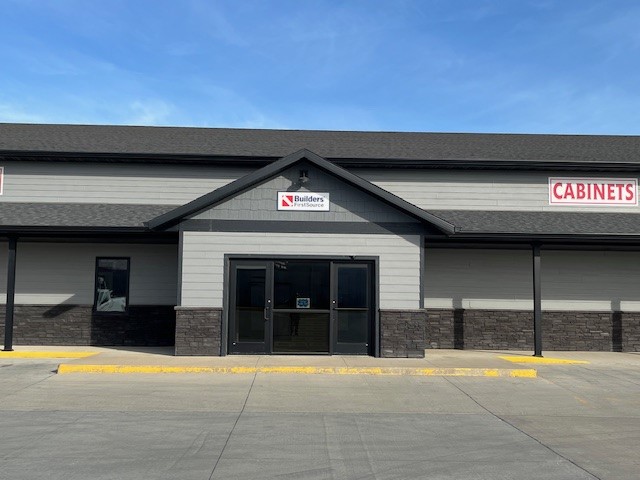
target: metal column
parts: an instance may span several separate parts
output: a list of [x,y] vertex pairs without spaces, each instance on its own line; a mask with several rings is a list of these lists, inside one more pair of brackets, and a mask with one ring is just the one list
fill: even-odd
[[15,237],[9,237],[7,272],[7,290],[4,339],[4,351],[12,351],[14,306],[15,288],[16,258],[17,238]]
[[534,356],[538,357],[542,357],[542,320],[541,297],[541,268],[540,245],[535,243],[532,247],[533,271],[533,297],[534,329]]

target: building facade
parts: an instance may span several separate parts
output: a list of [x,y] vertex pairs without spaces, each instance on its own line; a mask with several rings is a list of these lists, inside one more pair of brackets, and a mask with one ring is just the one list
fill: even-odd
[[66,345],[175,346],[176,355],[223,355],[241,353],[277,353],[356,354],[391,357],[422,357],[429,348],[559,350],[640,351],[640,223],[637,180],[640,169],[640,137],[299,131],[59,125],[0,124],[0,241],[0,285],[5,349],[15,344]]

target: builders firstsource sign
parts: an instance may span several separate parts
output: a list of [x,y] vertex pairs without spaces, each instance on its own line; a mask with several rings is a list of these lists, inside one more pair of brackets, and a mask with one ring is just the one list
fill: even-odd
[[329,193],[297,192],[278,192],[277,209],[281,211],[329,211],[330,202],[329,201]]
[[596,178],[549,178],[549,204],[554,205],[619,205],[634,206],[638,205],[637,178],[612,179]]

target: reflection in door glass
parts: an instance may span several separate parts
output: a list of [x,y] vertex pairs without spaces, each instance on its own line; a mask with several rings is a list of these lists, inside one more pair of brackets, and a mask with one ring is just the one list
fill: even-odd
[[367,343],[369,315],[368,310],[360,311],[340,311],[337,313],[338,325],[338,330],[337,335],[339,343]]
[[265,284],[266,270],[263,268],[237,268],[236,293],[236,337],[235,341],[246,342],[263,342],[265,338],[265,322],[264,318],[265,300]]
[[273,321],[274,321],[273,344],[273,349],[274,353],[327,353],[329,350],[329,313],[285,312],[274,312]]
[[274,301],[276,309],[294,309],[301,308],[318,309],[329,309],[329,295],[330,267],[329,262],[287,261],[275,261],[274,266]]
[[343,308],[367,308],[367,268],[352,267],[340,265],[338,269],[338,307]]

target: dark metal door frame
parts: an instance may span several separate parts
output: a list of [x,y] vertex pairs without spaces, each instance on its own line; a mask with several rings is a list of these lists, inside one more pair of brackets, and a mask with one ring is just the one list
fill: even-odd
[[[270,353],[272,350],[272,324],[273,274],[273,262],[265,260],[232,260],[230,264],[229,281],[229,310],[228,314],[229,322],[229,353]],[[264,326],[264,340],[261,342],[235,342],[237,330],[236,309],[237,287],[238,287],[237,276],[238,269],[251,269],[264,269],[265,278],[264,283],[265,292],[264,293],[265,303],[263,312]]]
[[[375,281],[372,261],[344,260],[331,261],[331,351],[341,354],[363,354],[374,355],[374,320],[375,303],[374,302],[374,287]],[[338,274],[340,266],[353,267],[366,269],[366,307],[341,307],[338,301],[340,288]],[[367,311],[367,336],[366,343],[343,343],[339,344],[338,339],[338,313],[341,311]]]
[[[366,354],[379,357],[380,339],[377,290],[379,285],[378,272],[378,257],[330,256],[321,255],[313,256],[283,255],[265,257],[261,255],[246,254],[248,255],[225,255],[225,263],[228,267],[225,272],[224,304],[225,308],[225,320],[223,327],[223,336],[227,337],[224,342],[226,353],[263,353],[270,354],[273,350],[273,324],[274,262],[280,260],[325,260],[329,262],[331,271],[330,286],[329,354],[342,353]],[[367,270],[369,319],[368,324],[368,341],[365,347],[360,346],[352,352],[347,352],[341,347],[336,352],[337,334],[337,313],[340,307],[334,308],[338,285],[337,278],[337,265],[361,265],[366,266]],[[265,302],[270,302],[265,309],[265,338],[263,351],[254,352],[246,350],[233,342],[236,330],[235,317],[235,303],[237,283],[237,265],[249,267],[265,268]]]

